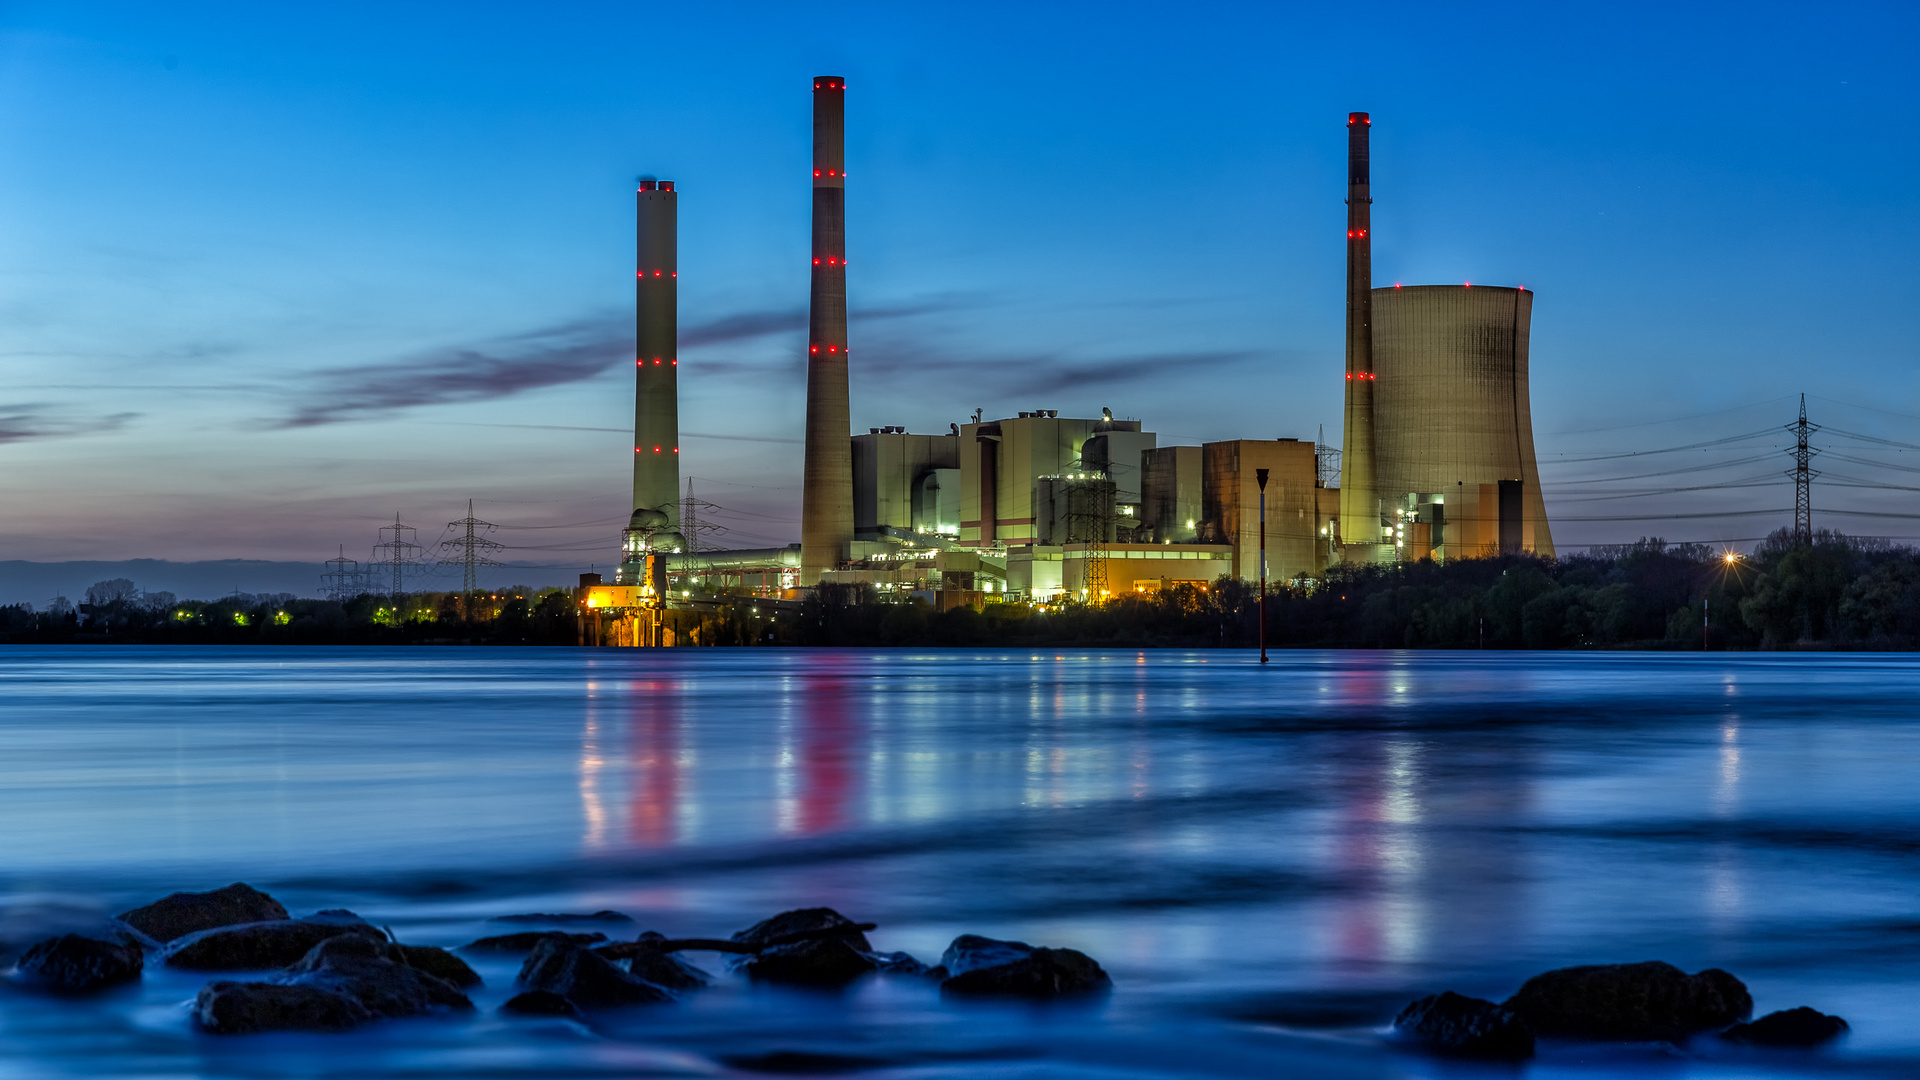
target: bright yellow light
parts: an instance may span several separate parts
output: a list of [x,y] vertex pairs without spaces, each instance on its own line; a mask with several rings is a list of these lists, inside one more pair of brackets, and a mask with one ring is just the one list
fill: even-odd
[[1729,552],[1724,557],[1724,561],[1729,564],[1736,562],[1739,556],[1735,553]]

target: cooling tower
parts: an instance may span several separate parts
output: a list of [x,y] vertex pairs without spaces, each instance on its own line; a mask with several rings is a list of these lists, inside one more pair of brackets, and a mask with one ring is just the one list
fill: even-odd
[[642,180],[637,193],[636,376],[633,508],[664,512],[670,530],[678,530],[679,466],[677,414],[677,194],[671,181]]
[[854,529],[853,488],[847,338],[844,205],[844,78],[823,75],[814,79],[814,120],[812,254],[803,484],[801,586],[811,587],[850,556]]
[[[1524,551],[1550,557],[1555,554],[1541,494],[1530,416],[1528,365],[1532,292],[1507,287],[1431,285],[1372,289],[1373,439],[1376,490],[1389,513],[1403,509],[1434,522],[1446,558]],[[1405,551],[1404,557],[1417,558],[1425,552]]]

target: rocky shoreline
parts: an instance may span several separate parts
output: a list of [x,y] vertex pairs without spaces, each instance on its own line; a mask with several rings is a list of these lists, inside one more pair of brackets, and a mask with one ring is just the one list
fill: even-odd
[[[713,986],[716,977],[683,955],[710,952],[725,969],[751,983],[835,992],[870,978],[915,980],[936,985],[943,1000],[1096,1001],[1113,989],[1112,980],[1094,959],[1078,951],[966,934],[956,937],[932,967],[905,952],[877,950],[867,935],[878,928],[825,907],[788,910],[723,938],[672,938],[650,930],[633,934],[634,920],[618,912],[504,915],[489,921],[533,928],[480,938],[453,948],[408,943],[346,909],[323,910],[297,919],[265,892],[240,883],[211,891],[175,893],[95,926],[44,938],[25,948],[13,970],[13,984],[53,995],[83,996],[138,982],[149,964],[218,975],[200,990],[191,1007],[191,1023],[213,1035],[241,1035],[277,1031],[342,1032],[390,1018],[475,1014],[469,992],[483,979],[460,955],[522,957],[513,995],[499,1007],[507,1015],[585,1019],[607,1010],[672,1005]],[[1519,1061],[1534,1056],[1537,1041],[1683,1044],[1703,1036],[1754,1048],[1813,1048],[1847,1033],[1846,1021],[1802,1006],[1752,1019],[1753,998],[1739,978],[1717,968],[1689,974],[1662,961],[1560,968],[1530,978],[1503,1003],[1446,992],[1413,1001],[1386,1028],[1389,1045],[1437,1056]]]

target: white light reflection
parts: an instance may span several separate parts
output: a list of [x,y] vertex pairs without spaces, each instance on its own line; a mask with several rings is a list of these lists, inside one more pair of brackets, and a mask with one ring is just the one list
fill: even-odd
[[1721,743],[1719,751],[1719,777],[1713,800],[1713,811],[1716,817],[1727,819],[1737,816],[1738,809],[1741,757],[1739,743],[1739,724],[1736,717],[1729,717],[1721,726]]
[[600,775],[605,765],[599,745],[599,726],[595,716],[594,701],[597,689],[596,684],[588,683],[588,699],[580,762],[579,783],[585,829],[583,844],[588,848],[596,849],[606,846],[607,818],[600,792]]

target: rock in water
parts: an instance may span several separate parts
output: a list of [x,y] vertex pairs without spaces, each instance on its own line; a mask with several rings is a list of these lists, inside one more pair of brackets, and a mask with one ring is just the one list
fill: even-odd
[[[546,938],[555,936],[556,932],[531,931],[482,938],[459,948],[463,950],[502,952],[528,952]],[[606,935],[598,932],[558,934],[577,945],[589,945],[607,941]]]
[[533,990],[519,994],[505,1002],[501,1007],[501,1011],[532,1016],[555,1016],[579,1019],[579,1010],[566,998],[558,994],[542,990]]
[[460,989],[467,989],[482,985],[482,979],[461,959],[444,949],[436,947],[394,944],[392,948],[396,958],[407,965],[439,978]]
[[[633,952],[628,969],[630,973],[654,985],[677,991],[684,991],[704,988],[710,984],[710,976],[704,971],[672,954],[652,949],[644,949]],[[649,931],[640,935],[637,944],[643,945],[666,940],[664,935]]]
[[497,923],[525,923],[551,925],[575,925],[585,923],[632,923],[634,919],[622,913],[610,910],[603,910],[589,914],[561,913],[541,913],[501,916],[488,920]]
[[249,1034],[270,1031],[299,1031],[340,1032],[372,1018],[370,1012],[351,998],[316,987],[255,982],[216,981],[203,988],[195,1001],[194,1017],[202,1028],[214,1034]]
[[1679,1041],[1702,1031],[1726,1027],[1751,1015],[1752,998],[1741,981],[1721,969],[1707,969],[1691,976],[1670,964],[1656,961],[1632,964],[1583,966],[1553,970],[1531,978],[1502,1006],[1522,1018],[1538,1035],[1621,1041]]
[[[870,957],[875,963],[881,974],[914,977],[930,976],[931,969],[911,955],[902,951],[888,953],[869,953]],[[940,977],[944,978],[946,973],[942,972]]]
[[941,959],[948,976],[940,985],[943,996],[970,997],[1013,997],[1047,999],[1103,993],[1111,988],[1111,979],[1093,959],[1073,949],[1036,948],[1023,942],[1003,941],[965,934],[952,942]]
[[857,928],[858,924],[830,908],[813,908],[788,911],[762,921],[747,929],[731,936],[732,941],[758,949],[763,949],[779,944],[803,939],[835,938],[849,942],[862,952],[871,950],[870,943]]
[[879,965],[869,952],[842,936],[809,939],[771,947],[743,959],[736,968],[753,981],[785,985],[824,988],[842,987],[879,970]]
[[1809,1007],[1800,1007],[1769,1014],[1749,1023],[1736,1024],[1721,1034],[1722,1038],[1733,1042],[1772,1047],[1808,1048],[1825,1043],[1849,1031],[1850,1027],[1842,1018],[1821,1013]]
[[676,1000],[671,992],[620,969],[607,959],[569,940],[566,935],[549,935],[532,949],[519,974],[518,980],[533,990],[543,990],[562,996],[581,1008],[601,1008],[658,1003]]
[[170,946],[165,960],[166,966],[190,970],[217,971],[253,970],[283,967],[298,961],[322,941],[339,936],[352,936],[385,941],[384,934],[366,924],[299,920],[284,920],[226,927],[198,932],[178,940]]
[[285,908],[270,896],[242,883],[236,883],[223,888],[201,893],[175,893],[151,904],[124,913],[118,918],[163,943],[200,931],[241,924],[285,920],[289,917]]
[[138,944],[101,941],[72,933],[36,943],[25,953],[17,965],[20,974],[43,988],[63,993],[85,993],[139,980],[143,969],[143,952]]
[[349,934],[329,938],[314,946],[303,958],[270,981],[278,985],[309,987],[341,995],[359,1004],[372,1016],[386,1018],[426,1015],[438,1012],[469,1012],[473,1003],[451,983],[403,962],[400,948],[381,939]]
[[1421,999],[1407,1006],[1394,1022],[1395,1033],[1405,1041],[1418,1045],[1434,1053],[1451,1056],[1505,1059],[1524,1059],[1534,1055],[1534,1035],[1526,1023],[1513,1013],[1490,1001],[1463,996],[1449,991]]

